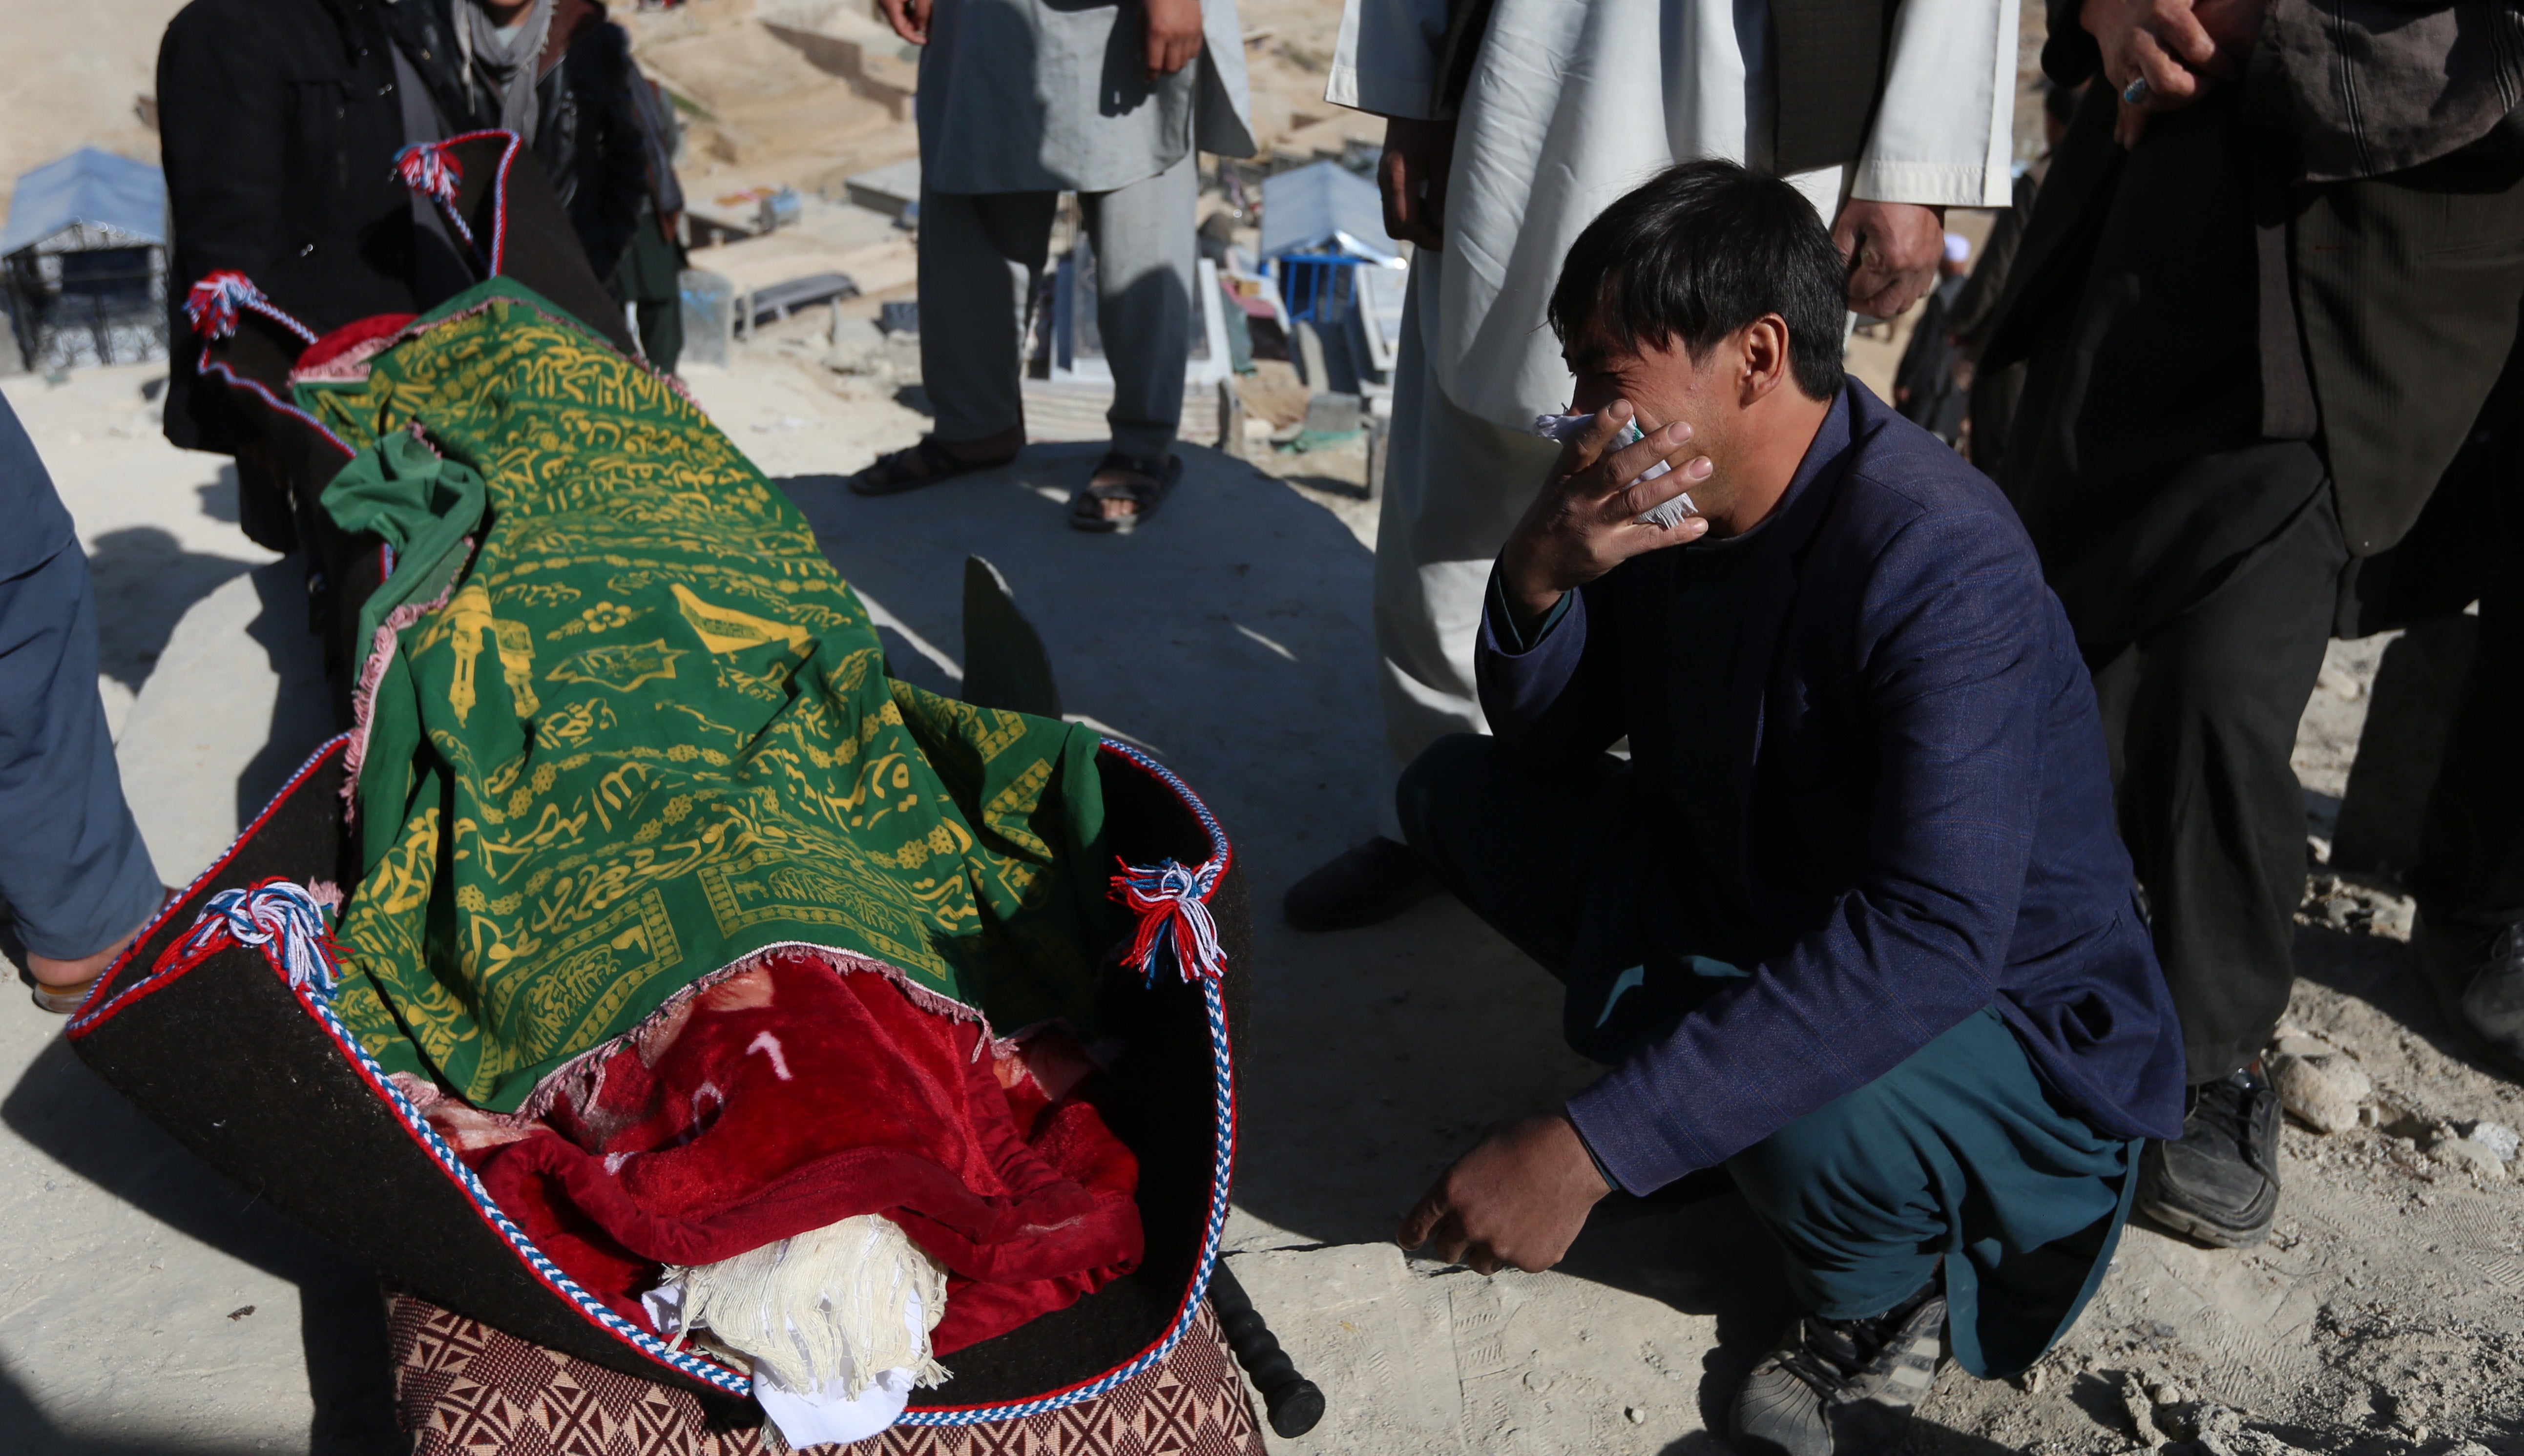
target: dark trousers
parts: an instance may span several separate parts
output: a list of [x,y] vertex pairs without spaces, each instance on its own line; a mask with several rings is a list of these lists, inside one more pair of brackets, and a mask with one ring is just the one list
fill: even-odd
[[[2294,914],[2303,898],[2307,859],[2304,793],[2291,762],[2298,725],[2334,631],[2350,558],[2327,491],[2187,609],[2128,642],[2087,647],[2113,758],[2119,827],[2148,898],[2157,945],[2185,1031],[2188,1073],[2194,1083],[2220,1078],[2258,1055],[2285,1011],[2293,986]],[[2503,536],[2478,592],[2480,631],[2427,809],[2419,858],[2406,877],[2431,924],[2476,934],[2524,920],[2524,551]]]
[[653,206],[644,204],[630,242],[614,271],[613,287],[621,298],[635,307],[639,338],[644,357],[659,370],[672,373],[684,343],[679,275],[685,264],[681,248],[662,231]]
[[[1735,1185],[1779,1246],[1786,1281],[1804,1308],[1831,1319],[1879,1315],[1942,1273],[1957,1362],[1976,1377],[2005,1377],[2029,1366],[2069,1327],[2099,1283],[2127,1215],[2136,1143],[2100,1135],[2051,1097],[2011,1030],[1989,1009],[1942,1035],[1878,1079],[1796,1119],[1726,1162]],[[1636,873],[1639,832],[1679,832],[1633,792],[1628,764],[1608,755],[1580,774],[1543,778],[1521,769],[1493,738],[1457,734],[1436,742],[1403,772],[1396,805],[1407,837],[1460,899],[1565,983],[1572,1045],[1600,1060],[1616,1060],[1653,1040],[1694,1005],[1753,973],[1733,962],[1682,949],[1699,942],[1691,926],[1644,926],[1644,913],[1695,918],[1710,898],[1650,896]]]
[[[2377,583],[2372,594],[2408,620],[2451,612],[2469,598],[2479,612],[2476,649],[2455,705],[2442,764],[2429,799],[2417,858],[2406,878],[2429,924],[2466,935],[2484,935],[2524,920],[2524,346],[2518,353],[2422,519],[2403,548],[2365,563],[2360,578],[2391,576],[2401,581]],[[2421,584],[2435,600],[2412,602]]]
[[2417,864],[2408,879],[2429,923],[2477,936],[2524,921],[2524,570],[2512,569],[2480,600],[2480,637],[2451,724],[2443,764],[2429,801]]
[[2286,1008],[2293,981],[2293,916],[2303,897],[2307,864],[2305,803],[2292,759],[2298,724],[2320,670],[2333,623],[2338,583],[2349,558],[2326,491],[2190,607],[2128,641],[2086,648],[2112,755],[2119,827],[2147,898],[2158,949],[2184,1026],[2189,1076],[2195,1083],[2225,1076],[2257,1054]]
[[2294,979],[2293,935],[2306,865],[2303,793],[2290,764],[2296,732],[2331,635],[2360,635],[2483,604],[2482,643],[2435,796],[2413,885],[2431,921],[2504,923],[2524,918],[2524,777],[2510,746],[2524,741],[2524,645],[2517,642],[2519,463],[2515,353],[2524,192],[2507,164],[2461,158],[2409,176],[2329,186],[2294,214],[2270,204],[2271,162],[2229,92],[2153,121],[2145,142],[2124,155],[2110,139],[2110,94],[2084,109],[2054,162],[2017,266],[2029,281],[2005,328],[2037,338],[2007,454],[2007,481],[2085,650],[2107,719],[2121,830],[2148,899],[2156,945],[2183,1023],[2191,1080],[2221,1078],[2258,1054],[2285,1009]]

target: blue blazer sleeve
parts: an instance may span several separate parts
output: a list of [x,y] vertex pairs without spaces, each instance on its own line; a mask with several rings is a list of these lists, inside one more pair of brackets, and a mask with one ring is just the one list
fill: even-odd
[[1626,1188],[1642,1192],[1723,1160],[1808,1112],[1873,1080],[1993,1000],[2013,935],[2041,805],[2043,727],[2050,684],[2042,626],[2046,597],[2037,562],[2011,522],[1990,511],[1916,520],[1893,536],[1878,555],[1861,599],[1855,655],[1875,769],[1866,870],[1817,926],[1570,1101],[1572,1119]]
[[1600,627],[1587,608],[1601,582],[1568,594],[1528,641],[1517,630],[1494,567],[1488,586],[1476,653],[1476,677],[1483,712],[1495,737],[1513,754],[1540,771],[1576,767],[1591,759],[1624,736],[1615,631],[1609,628],[1619,613],[1607,613]]

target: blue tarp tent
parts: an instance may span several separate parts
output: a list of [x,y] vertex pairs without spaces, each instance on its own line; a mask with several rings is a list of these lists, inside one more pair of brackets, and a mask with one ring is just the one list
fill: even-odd
[[5,231],[0,233],[0,257],[55,243],[57,252],[79,241],[63,236],[86,229],[97,235],[88,247],[112,239],[111,245],[165,245],[166,199],[163,175],[158,168],[89,146],[21,176],[15,187]]
[[163,177],[159,168],[91,147],[23,174],[14,189],[5,229],[0,229],[0,266],[4,266],[9,314],[21,354],[29,366],[43,368],[157,359],[166,353],[166,207]]

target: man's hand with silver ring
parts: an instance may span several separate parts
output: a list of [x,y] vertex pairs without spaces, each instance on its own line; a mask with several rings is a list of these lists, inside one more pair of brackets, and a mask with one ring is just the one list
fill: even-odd
[[2116,89],[2118,104],[2113,136],[2124,147],[2136,145],[2152,114],[2186,108],[2216,81],[2238,71],[2257,37],[2267,0],[2082,0],[2079,23],[2098,42],[2105,77]]

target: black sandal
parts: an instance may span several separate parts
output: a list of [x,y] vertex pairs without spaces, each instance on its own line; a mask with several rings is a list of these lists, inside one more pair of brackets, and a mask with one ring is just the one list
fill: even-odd
[[874,497],[903,493],[958,476],[997,468],[1012,461],[1014,455],[993,461],[965,461],[954,454],[933,436],[923,436],[915,446],[887,454],[847,479],[852,493]]
[[[1171,455],[1161,462],[1152,462],[1113,450],[1102,459],[1093,474],[1137,477],[1100,482],[1092,478],[1071,501],[1070,525],[1086,532],[1127,534],[1153,516],[1182,476],[1182,459]],[[1130,514],[1117,517],[1103,515],[1101,503],[1128,501],[1136,508]]]

